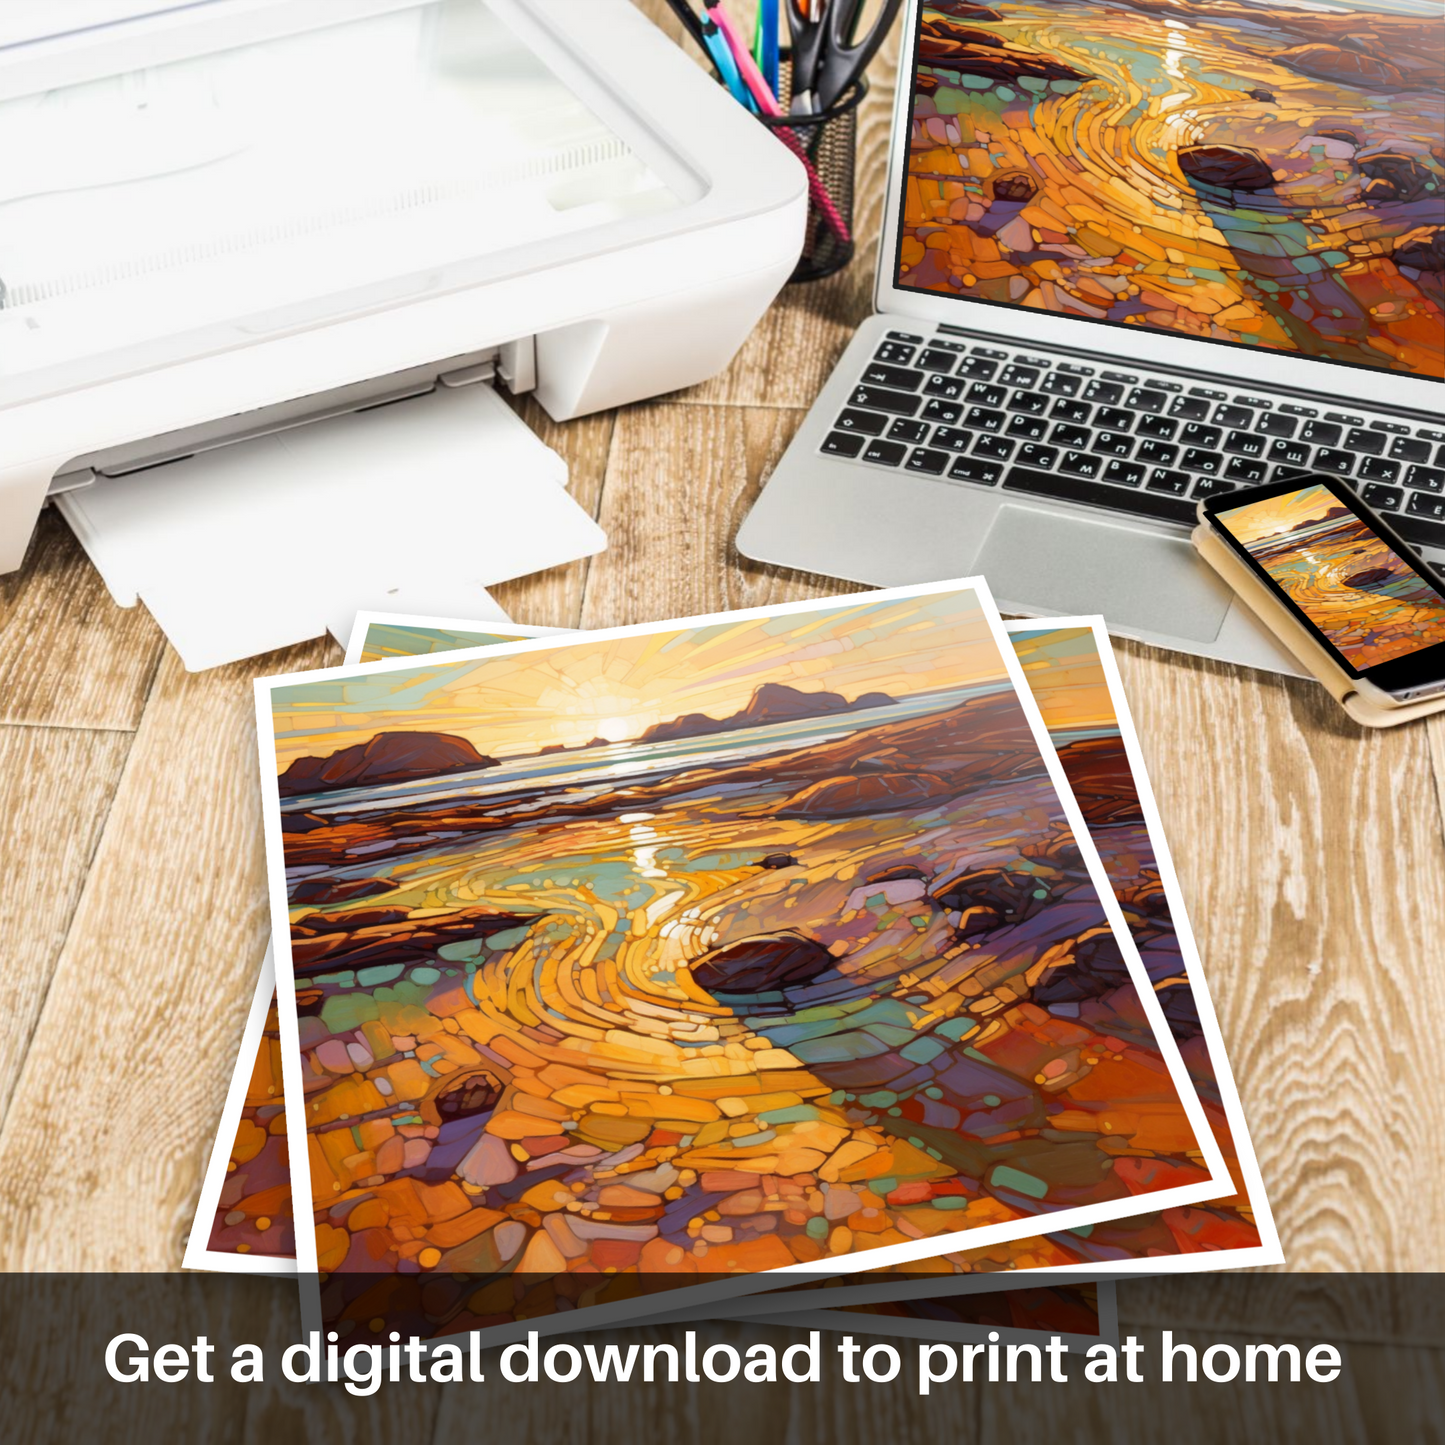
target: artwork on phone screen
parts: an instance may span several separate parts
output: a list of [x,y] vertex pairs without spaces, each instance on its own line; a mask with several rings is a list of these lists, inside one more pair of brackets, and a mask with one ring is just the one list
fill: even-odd
[[1322,485],[1314,485],[1218,513],[1218,520],[1351,665],[1361,671],[1445,641],[1445,603],[1435,588]]
[[899,228],[897,283],[900,287],[1428,376],[1445,375],[1445,228],[1440,199],[1445,195],[1445,30],[1436,0],[1371,0],[1365,7],[1338,0],[993,0],[924,0],[919,17],[908,169]]

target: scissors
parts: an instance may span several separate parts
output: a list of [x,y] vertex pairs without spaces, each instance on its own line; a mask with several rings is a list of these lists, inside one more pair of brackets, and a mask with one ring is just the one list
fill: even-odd
[[860,76],[884,41],[900,8],[901,0],[884,0],[873,24],[860,39],[857,34],[866,0],[786,0],[792,44],[793,87],[792,113],[827,110]]

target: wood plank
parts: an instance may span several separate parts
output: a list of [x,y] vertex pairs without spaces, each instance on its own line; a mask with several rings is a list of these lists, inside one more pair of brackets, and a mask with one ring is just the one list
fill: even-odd
[[[561,424],[552,420],[532,397],[506,398],[539,438],[563,457],[569,466],[568,493],[594,517],[598,518],[613,430],[614,412],[605,412]],[[578,625],[585,583],[593,559],[587,558],[511,581],[489,590],[516,622],[540,626],[572,627]]]
[[599,519],[609,535],[610,550],[594,559],[588,578],[581,626],[611,626],[860,590],[846,582],[744,563],[732,546],[736,529],[802,417],[797,411],[655,403],[628,408],[618,413]]
[[130,731],[135,729],[163,644],[159,630],[145,608],[120,609],[112,601],[100,577],[57,512],[50,507],[43,512],[22,569],[0,577],[0,722]]
[[317,666],[338,655],[335,647],[314,643],[234,666],[191,675],[168,648],[117,789],[0,1134],[0,1269],[176,1269],[224,1095],[268,929],[251,686],[252,676]]
[[8,1107],[99,837],[133,738],[125,732],[0,726],[0,838],[4,839],[5,885],[0,891],[0,935],[7,943],[0,984],[0,1119]]
[[1121,668],[1266,1181],[1290,1269],[1433,1270],[1445,1268],[1445,1182],[1439,1168],[1439,1120],[1445,1116],[1445,1077],[1438,1068],[1438,1041],[1445,1027],[1445,976],[1424,964],[1431,945],[1445,934],[1445,840],[1433,794],[1429,731],[1416,725],[1387,730],[1360,729],[1315,685],[1120,643]]

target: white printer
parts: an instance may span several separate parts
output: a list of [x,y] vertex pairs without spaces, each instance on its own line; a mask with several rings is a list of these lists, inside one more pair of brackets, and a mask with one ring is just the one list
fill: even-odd
[[[789,275],[802,243],[807,181],[797,160],[625,0],[12,0],[0,18],[0,573],[17,567],[46,496],[57,496],[120,601],[194,609],[205,578],[230,575],[215,608],[251,607],[252,559],[232,555],[275,528],[299,574],[328,559],[367,558],[344,604],[462,613],[445,580],[465,557],[471,586],[534,569],[533,555],[476,561],[513,480],[547,473],[510,433],[522,425],[487,387],[531,392],[557,421],[686,386],[722,370]],[[298,639],[294,605],[263,637],[271,645]],[[324,499],[307,509],[308,478],[324,475]],[[233,644],[188,665],[225,660]]]

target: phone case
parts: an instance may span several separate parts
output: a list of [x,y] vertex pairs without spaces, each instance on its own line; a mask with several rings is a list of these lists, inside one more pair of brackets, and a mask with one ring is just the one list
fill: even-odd
[[1445,694],[1431,699],[1393,705],[1382,705],[1360,695],[1356,680],[1348,676],[1302,624],[1280,605],[1271,592],[1219,537],[1206,522],[1198,524],[1191,538],[1202,559],[1213,567],[1263,623],[1344,708],[1353,720],[1368,727],[1390,727],[1445,711]]

